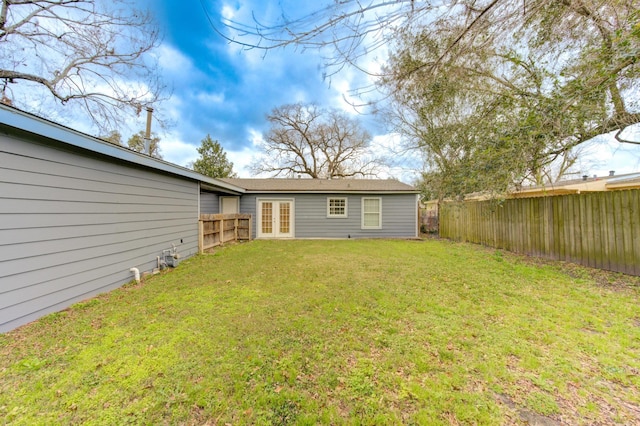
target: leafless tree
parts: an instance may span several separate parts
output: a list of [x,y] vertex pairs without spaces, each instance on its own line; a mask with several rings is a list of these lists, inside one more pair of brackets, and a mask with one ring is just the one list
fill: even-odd
[[[562,87],[564,103],[557,107],[568,111],[581,104],[593,105],[595,99],[606,97],[605,102],[592,109],[594,117],[587,115],[583,120],[590,125],[573,132],[572,142],[576,145],[597,135],[614,131],[619,142],[640,143],[623,137],[623,130],[640,121],[635,94],[637,90],[639,53],[637,31],[640,3],[636,0],[436,0],[430,1],[408,0],[336,0],[303,16],[290,18],[284,9],[276,22],[265,23],[254,17],[252,22],[222,20],[226,31],[216,30],[229,40],[251,49],[268,50],[290,46],[301,49],[317,49],[326,54],[327,73],[337,72],[346,66],[355,66],[369,72],[362,60],[381,48],[382,55],[404,48],[396,43],[411,36],[416,47],[426,49],[435,38],[441,45],[437,53],[426,61],[416,60],[392,76],[401,88],[403,80],[419,75],[423,81],[442,71],[447,72],[454,67],[496,85],[521,91],[520,82],[511,78],[509,68],[516,67],[529,74],[529,80],[546,90]],[[478,66],[478,52],[486,52],[491,49],[495,52],[489,62],[494,69]],[[554,152],[566,152],[565,143]],[[369,88],[359,88],[360,94],[369,93]],[[541,71],[546,81],[536,81]],[[521,96],[538,95],[526,92],[526,86]],[[385,71],[376,76],[390,78]],[[600,111],[608,111],[604,118]]]
[[43,96],[47,93],[60,103],[79,106],[87,112],[94,124],[102,130],[116,127],[123,112],[131,107],[138,111],[145,106],[156,102],[161,95],[163,87],[157,76],[155,61],[148,53],[158,45],[159,35],[149,13],[138,10],[128,0],[0,0],[0,86],[2,102],[29,110],[35,101],[31,95]]
[[283,10],[279,16],[280,20],[274,23],[266,23],[253,16],[253,22],[242,22],[223,18],[224,31],[214,26],[214,30],[223,37],[248,49],[259,49],[268,50],[290,46],[298,47],[302,49],[318,49],[328,53],[325,57],[328,74],[336,73],[348,65],[358,66],[358,60],[385,45],[394,34],[394,30],[414,23],[427,21],[432,11],[438,7],[440,2],[416,2],[412,0],[371,0],[364,2],[357,0],[336,0],[306,15],[292,18]]
[[267,173],[276,176],[288,176],[305,175],[315,178],[346,178],[372,176],[376,174],[380,160],[371,157],[367,150],[371,137],[360,125],[358,121],[334,109],[325,110],[313,104],[305,104],[297,103],[274,108],[268,118],[271,128],[264,136],[261,148],[262,154],[253,161],[252,170],[256,173]]
[[276,22],[266,24],[256,19],[249,23],[225,21],[227,38],[246,47],[269,50],[289,46],[300,49],[317,49],[326,56],[327,73],[337,72],[346,66],[354,66],[367,73],[372,55],[379,58],[374,87],[357,89],[363,103],[374,102],[378,110],[392,110],[397,131],[427,158],[427,173],[440,175],[434,181],[447,183],[445,194],[462,194],[470,190],[491,189],[500,192],[524,181],[539,181],[555,165],[575,162],[576,148],[595,137],[613,132],[619,142],[640,144],[627,129],[640,122],[640,104],[637,99],[640,82],[640,39],[638,35],[640,0],[340,0],[335,0],[307,15],[291,19],[284,11]]

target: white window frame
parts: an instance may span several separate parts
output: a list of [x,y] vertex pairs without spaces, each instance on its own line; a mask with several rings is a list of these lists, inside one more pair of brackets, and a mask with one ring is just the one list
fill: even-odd
[[[346,197],[327,197],[326,210],[326,217],[329,218],[347,218],[348,216],[348,198]],[[333,214],[331,213],[330,204],[331,200],[343,200],[344,202],[344,213],[342,214]]]
[[[382,197],[362,197],[361,202],[361,229],[382,229]],[[374,200],[378,200],[378,224],[374,226],[365,226],[365,200]],[[371,211],[367,213],[372,213]]]

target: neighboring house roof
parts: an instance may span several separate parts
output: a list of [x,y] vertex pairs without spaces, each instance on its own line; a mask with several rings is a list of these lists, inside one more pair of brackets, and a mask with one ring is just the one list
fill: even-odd
[[15,133],[25,132],[49,139],[61,142],[72,147],[80,148],[126,162],[194,180],[199,181],[205,189],[241,194],[243,190],[229,183],[210,178],[194,171],[105,141],[34,115],[0,103],[0,131],[6,132],[11,127]]
[[609,179],[606,183],[606,188],[611,190],[614,189],[631,189],[640,188],[640,173],[635,173],[628,175],[624,175],[614,178]]
[[616,176],[614,175],[599,177],[576,179],[557,182],[552,184],[524,187],[519,190],[515,191],[510,195],[517,198],[568,194],[605,191],[611,190],[640,188],[640,172]]
[[310,179],[306,178],[294,179],[273,178],[261,179],[257,178],[253,179],[237,178],[225,178],[220,180],[225,182],[245,189],[247,193],[261,193],[270,192],[293,193],[299,192],[310,193],[359,193],[363,192],[370,193],[419,193],[416,189],[410,185],[391,179]]

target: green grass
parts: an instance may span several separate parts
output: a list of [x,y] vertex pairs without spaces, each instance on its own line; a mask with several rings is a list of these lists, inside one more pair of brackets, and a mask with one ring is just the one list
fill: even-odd
[[434,240],[422,241],[258,241],[225,247],[214,254],[193,257],[174,270],[82,303],[0,337],[0,423],[5,424],[384,424],[521,424],[543,418],[565,424],[640,423],[640,312],[638,279],[532,260],[480,247]]

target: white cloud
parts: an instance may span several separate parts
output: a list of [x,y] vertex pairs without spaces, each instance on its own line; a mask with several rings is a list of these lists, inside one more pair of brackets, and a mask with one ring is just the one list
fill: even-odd
[[225,97],[224,93],[215,92],[217,93],[209,92],[198,92],[196,95],[196,99],[203,104],[219,104],[225,102]]
[[370,145],[370,149],[373,156],[384,160],[386,164],[381,168],[381,172],[378,177],[381,178],[394,178],[406,183],[412,184],[419,176],[419,171],[421,164],[420,160],[416,161],[416,153],[403,150],[401,146],[401,136],[397,133],[388,133],[374,136]]
[[[614,171],[616,175],[631,173],[640,171],[640,145],[631,144],[618,142],[614,137],[614,133],[610,133],[596,138],[585,145],[586,150],[585,154],[580,160],[582,172],[588,175],[606,176],[610,171]],[[638,140],[637,135],[631,132],[629,138],[633,140]]]
[[194,67],[191,59],[175,48],[165,43],[163,43],[157,50],[155,53],[159,65],[166,73],[170,74],[183,76],[192,72]]
[[160,150],[162,155],[165,160],[178,165],[185,166],[189,163],[196,160],[199,156],[197,152],[197,147],[181,140],[177,135],[170,134],[161,139],[160,144]]
[[239,177],[244,178],[255,177],[249,166],[258,153],[258,148],[261,144],[263,140],[261,132],[255,129],[250,128],[248,130],[251,147],[246,147],[239,151],[227,151],[228,158],[234,165],[233,169],[237,173]]
[[177,121],[181,119],[181,117],[185,110],[185,103],[180,95],[174,93],[171,98],[166,101],[162,105],[162,113],[168,120]]
[[227,154],[228,159],[233,163],[233,169],[239,177],[244,178],[252,177],[252,173],[249,168],[249,166],[252,160],[254,155],[254,151],[250,148],[246,147],[241,151],[228,151]]
[[236,15],[236,9],[230,5],[228,4],[223,4],[221,11],[221,16],[226,20],[234,20],[234,19]]
[[252,147],[256,148],[260,146],[264,140],[262,134],[259,130],[253,129],[249,129],[249,133],[250,137],[249,138],[252,143]]
[[[160,142],[160,147],[161,153],[164,159],[169,162],[186,167],[190,163],[198,159],[199,155],[197,151],[197,146],[184,141],[182,137],[176,133],[169,132],[164,134]],[[233,169],[240,177],[247,178],[252,176],[249,166],[253,158],[255,152],[255,148],[261,138],[260,133],[254,130],[250,130],[251,138],[253,142],[253,147],[246,147],[239,151],[225,150],[228,160],[234,164]]]

